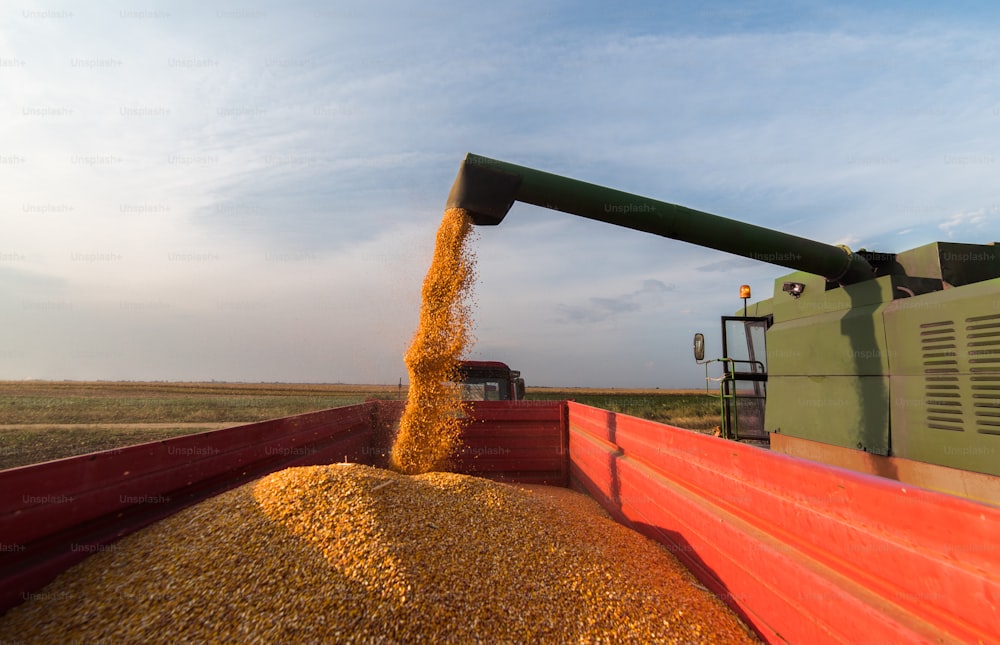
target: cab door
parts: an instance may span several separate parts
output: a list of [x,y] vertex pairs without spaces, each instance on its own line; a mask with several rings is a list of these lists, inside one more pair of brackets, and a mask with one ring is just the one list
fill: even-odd
[[740,440],[769,441],[769,436],[764,427],[767,378],[766,332],[774,320],[772,316],[754,317],[726,316],[722,319],[722,332],[724,375],[722,385],[723,407],[723,428],[727,437]]

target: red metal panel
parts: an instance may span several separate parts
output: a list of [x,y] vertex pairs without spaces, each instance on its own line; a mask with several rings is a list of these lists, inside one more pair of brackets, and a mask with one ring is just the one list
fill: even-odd
[[0,471],[0,583],[0,612],[20,602],[24,593],[36,591],[69,566],[87,556],[88,550],[79,547],[108,543],[194,503],[274,471],[291,466],[347,460],[365,463],[371,460],[372,427],[376,410],[375,404],[367,403],[155,442],[19,468]]
[[[784,541],[916,614],[941,613],[940,621],[947,623],[964,611],[995,612],[994,605],[983,596],[969,598],[965,593],[978,587],[982,569],[997,565],[999,548],[994,536],[998,526],[980,520],[982,506],[882,478],[867,476],[802,460],[788,459],[749,446],[722,443],[700,435],[691,436],[687,452],[665,452],[658,446],[670,446],[664,437],[668,428],[637,420],[618,436],[626,455],[642,459],[647,455],[670,467],[671,477],[691,487],[699,487],[706,496],[756,525],[766,527],[796,527],[785,531]],[[884,570],[907,570],[908,577],[884,576]],[[717,465],[724,462],[729,466],[720,472]],[[965,527],[959,535],[954,532],[955,527]],[[825,536],[816,542],[814,535]]]
[[564,419],[565,403],[560,401],[501,401],[497,402],[474,402],[468,409],[468,422],[461,435],[462,447],[453,460],[453,470],[497,480],[526,483],[540,483],[562,486],[568,485],[568,437]]
[[0,534],[12,543],[23,544],[63,528],[133,505],[132,498],[155,498],[155,503],[168,503],[161,499],[166,492],[179,490],[220,475],[231,479],[251,465],[290,462],[326,447],[326,443],[346,432],[367,433],[369,418],[365,411],[348,407],[334,414],[328,411],[310,419],[292,417],[96,453],[0,472]]
[[405,404],[405,400],[377,400],[373,399],[368,401],[374,406],[372,416],[373,438],[371,446],[363,451],[365,459],[361,462],[378,467],[388,468],[391,448]]
[[948,634],[906,614],[877,595],[795,550],[779,536],[763,531],[628,458],[623,456],[616,463],[616,473],[623,500],[622,509],[631,524],[650,537],[670,540],[678,545],[678,554],[692,570],[713,581],[711,587],[719,596],[736,604],[753,623],[761,624],[792,643],[863,642],[919,643],[948,642]]
[[614,514],[672,549],[706,584],[746,616],[765,637],[775,642],[990,642],[998,639],[1000,620],[1000,509],[908,486],[602,410],[569,403],[571,475]]

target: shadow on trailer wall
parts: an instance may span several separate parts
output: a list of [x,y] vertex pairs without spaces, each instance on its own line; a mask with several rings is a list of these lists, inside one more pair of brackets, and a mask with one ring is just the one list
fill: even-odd
[[[596,498],[612,516],[664,545],[768,642],[815,643],[872,642],[912,643],[993,642],[1000,640],[1000,508],[575,403],[542,401],[473,403],[455,470],[504,481],[571,486]],[[345,461],[384,465],[393,426],[402,410],[402,402],[373,402],[8,470],[0,472],[0,610],[16,605],[87,554],[85,546],[105,544],[209,496],[284,467]]]

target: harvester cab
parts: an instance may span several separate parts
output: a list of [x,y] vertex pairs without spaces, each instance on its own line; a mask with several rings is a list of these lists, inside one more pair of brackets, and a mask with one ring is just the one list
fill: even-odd
[[935,242],[899,253],[880,253],[831,245],[669,203],[471,154],[464,159],[449,195],[446,207],[466,209],[475,225],[499,225],[516,200],[793,269],[775,281],[774,296],[744,309],[745,316],[723,317],[725,374],[723,395],[733,413],[731,436],[739,438],[755,433],[770,438],[770,449],[877,474],[892,473],[917,463],[915,484],[949,477],[957,482],[970,473],[1000,477],[1000,334],[1000,244]]
[[[742,285],[740,294],[744,301],[743,315],[725,316],[721,318],[722,357],[705,360],[705,341],[703,333],[696,333],[694,340],[694,353],[696,362],[705,366],[706,390],[712,382],[719,382],[719,397],[721,404],[720,435],[728,439],[756,442],[769,442],[769,435],[765,429],[765,410],[767,379],[767,364],[766,333],[773,321],[773,316],[755,311],[755,315],[748,315],[746,301],[750,296],[750,286]],[[722,376],[716,378],[709,375],[709,367],[715,363],[722,363]]]

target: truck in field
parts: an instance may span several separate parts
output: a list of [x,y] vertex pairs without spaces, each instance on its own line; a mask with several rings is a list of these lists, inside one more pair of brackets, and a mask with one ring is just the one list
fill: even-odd
[[510,369],[508,365],[499,361],[484,361],[464,360],[460,364],[462,399],[468,401],[514,401],[523,400],[525,391],[525,383],[519,371]]

